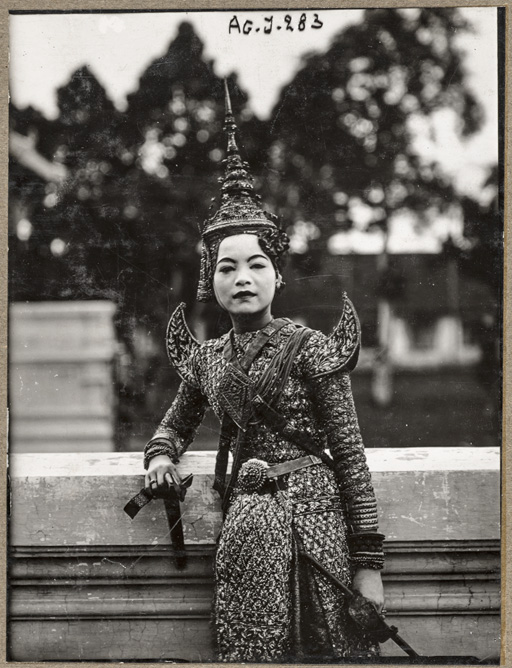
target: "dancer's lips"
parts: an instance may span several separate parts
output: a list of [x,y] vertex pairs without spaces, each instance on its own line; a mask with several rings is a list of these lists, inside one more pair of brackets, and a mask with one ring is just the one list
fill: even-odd
[[252,297],[256,296],[254,292],[253,294],[251,291],[240,291],[236,293],[235,292],[234,297],[235,299],[242,298]]

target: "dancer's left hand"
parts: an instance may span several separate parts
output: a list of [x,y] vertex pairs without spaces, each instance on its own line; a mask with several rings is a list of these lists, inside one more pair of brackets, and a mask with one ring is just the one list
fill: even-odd
[[384,597],[383,586],[380,571],[378,570],[361,568],[356,571],[353,582],[353,589],[361,594],[368,599],[375,605],[378,612],[382,611],[384,604]]

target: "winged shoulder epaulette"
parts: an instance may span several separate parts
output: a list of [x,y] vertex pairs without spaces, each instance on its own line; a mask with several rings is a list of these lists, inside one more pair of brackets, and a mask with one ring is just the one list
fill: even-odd
[[309,376],[313,378],[330,374],[340,370],[351,371],[356,367],[360,348],[360,325],[355,308],[344,292],[343,295],[343,310],[339,321],[330,336],[320,335],[311,337],[307,349]]
[[193,376],[191,368],[191,359],[194,352],[201,345],[191,332],[186,322],[184,314],[185,304],[181,303],[173,313],[168,324],[166,334],[166,348],[169,359],[174,368],[182,380],[193,385],[198,385]]

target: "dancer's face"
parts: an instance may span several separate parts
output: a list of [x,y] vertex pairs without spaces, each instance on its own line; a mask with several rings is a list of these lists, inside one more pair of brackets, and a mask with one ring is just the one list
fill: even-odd
[[215,296],[219,304],[235,319],[239,317],[246,319],[252,316],[260,318],[270,314],[270,308],[276,291],[276,271],[270,259],[261,248],[256,235],[252,234],[240,234],[227,237],[220,242],[213,282]]

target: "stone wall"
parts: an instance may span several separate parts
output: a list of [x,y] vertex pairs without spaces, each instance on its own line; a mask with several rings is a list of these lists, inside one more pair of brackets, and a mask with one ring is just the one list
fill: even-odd
[[[220,524],[219,502],[211,489],[214,453],[204,452],[184,455],[179,469],[196,476],[183,508],[184,530],[188,553],[187,568],[178,571],[172,557],[168,527],[161,500],[150,503],[131,521],[123,512],[124,503],[143,486],[140,453],[22,454],[11,456],[9,476],[11,488],[9,631],[9,658],[16,661],[55,660],[128,660],[177,659],[195,661],[213,660],[209,629],[213,546]],[[493,448],[368,449],[368,457],[380,506],[382,529],[387,536],[387,563],[384,574],[389,619],[419,653],[441,655],[474,655],[490,661],[499,659],[500,645],[499,527],[500,521],[499,451]],[[390,640],[383,647],[384,655],[403,655]]]

